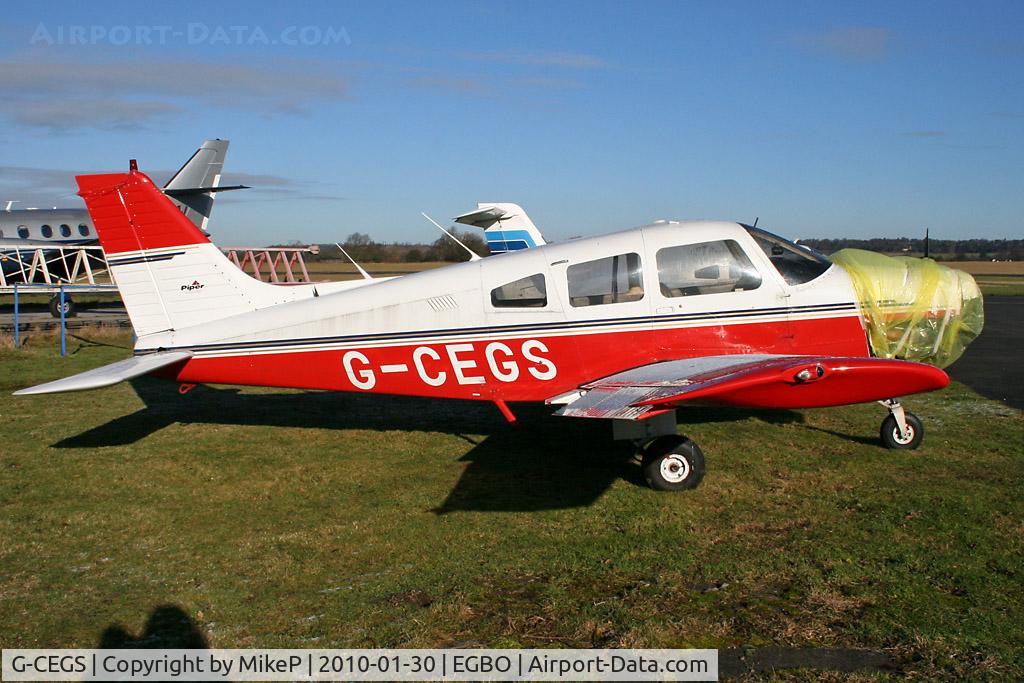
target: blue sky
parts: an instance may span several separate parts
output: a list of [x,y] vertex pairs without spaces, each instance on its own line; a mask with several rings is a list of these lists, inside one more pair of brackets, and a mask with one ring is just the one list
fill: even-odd
[[255,0],[242,3],[18,3],[7,6],[0,34],[1,138],[0,198],[37,206],[76,205],[72,172],[122,170],[132,156],[159,181],[179,166],[205,137],[231,139],[225,177],[256,188],[220,198],[210,226],[220,244],[333,241],[358,230],[385,241],[428,241],[437,235],[418,211],[447,219],[484,201],[518,201],[550,239],[605,232],[664,218],[712,218],[754,221],[791,237],[919,235],[927,225],[935,238],[1024,236],[1024,2],[751,3],[671,2],[280,3]]

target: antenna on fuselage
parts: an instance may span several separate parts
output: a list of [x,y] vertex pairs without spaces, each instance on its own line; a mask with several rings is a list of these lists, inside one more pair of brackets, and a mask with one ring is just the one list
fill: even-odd
[[374,278],[366,272],[345,250],[340,244],[336,242],[336,245],[344,256],[352,263],[362,276],[364,279],[371,280]]
[[482,258],[452,234],[424,212],[420,214],[429,221],[446,235],[453,240],[469,253],[471,261],[480,260]]
[[929,230],[926,226],[926,232],[924,242],[924,258],[929,258],[930,252],[930,245]]
[[755,220],[752,226],[753,227],[757,227],[758,222],[759,220],[759,216],[754,218],[756,219]]

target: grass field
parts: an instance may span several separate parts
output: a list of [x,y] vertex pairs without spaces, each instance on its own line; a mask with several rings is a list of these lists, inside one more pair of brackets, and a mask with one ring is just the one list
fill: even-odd
[[[864,679],[1024,678],[1024,423],[1020,413],[957,386],[907,401],[929,430],[918,452],[892,452],[875,445],[883,409],[873,406],[775,413],[684,411],[681,429],[703,446],[710,468],[702,487],[685,494],[661,494],[645,488],[628,450],[610,441],[603,423],[548,417],[542,408],[520,408],[523,428],[509,428],[491,405],[275,390],[200,387],[181,397],[174,385],[147,380],[90,393],[16,398],[9,392],[127,356],[128,336],[107,336],[97,346],[73,342],[68,359],[57,359],[51,343],[31,341],[27,349],[0,348],[0,437],[0,646],[9,647],[205,644],[216,647],[503,646],[655,647],[793,648],[797,658],[810,647],[867,649],[888,665],[859,673]],[[777,675],[798,680],[835,676],[804,670]]]
[[943,262],[943,265],[959,269],[972,274],[979,285],[984,295],[1024,296],[1024,262],[992,261],[964,261],[960,262]]
[[[355,279],[362,277],[351,263],[343,261],[320,261],[318,262],[307,263],[307,269],[314,280],[328,279],[332,280],[349,279]],[[374,263],[362,263],[361,266],[372,275],[379,276],[399,275],[431,269],[452,264],[438,261],[440,262],[420,262],[412,263],[396,262]]]

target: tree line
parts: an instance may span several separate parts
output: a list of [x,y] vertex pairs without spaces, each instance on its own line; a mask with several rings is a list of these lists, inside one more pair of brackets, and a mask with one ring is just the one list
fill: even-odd
[[[929,256],[937,260],[1024,260],[1024,239],[975,239],[947,240],[930,239],[928,247]],[[803,239],[799,242],[826,254],[830,254],[845,248],[855,248],[890,254],[903,254],[921,256],[925,250],[925,240],[921,238],[896,237],[892,238],[853,239],[841,238],[813,239]]]
[[[368,234],[356,232],[348,236],[342,246],[356,261],[372,263],[421,262],[461,262],[469,259],[469,254],[452,239],[443,235],[431,243],[388,243],[376,242]],[[930,239],[929,244],[929,255],[937,260],[1024,260],[1024,239],[974,239],[946,240]],[[829,255],[844,248],[856,248],[888,254],[924,255],[925,239],[904,237],[886,238],[879,237],[867,239],[833,238],[817,238],[801,239],[800,243]],[[478,232],[461,232],[454,228],[449,231],[481,257],[489,254],[485,240]],[[335,244],[321,244],[319,255],[307,255],[306,261],[345,259]]]
[[[430,244],[400,243],[382,243],[374,241],[368,234],[356,232],[348,236],[342,245],[347,253],[358,262],[378,263],[385,262],[391,263],[402,262],[461,262],[470,259],[469,254],[452,239],[443,235]],[[476,232],[460,232],[452,227],[449,231],[470,249],[481,256],[489,255],[485,240]],[[324,260],[345,259],[335,244],[322,244],[318,255],[305,260]]]

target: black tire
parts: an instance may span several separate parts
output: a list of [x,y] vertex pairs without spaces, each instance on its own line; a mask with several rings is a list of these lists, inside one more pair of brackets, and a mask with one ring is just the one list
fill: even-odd
[[[77,307],[74,301],[65,293],[64,305],[65,313],[65,318],[75,317],[77,314]],[[52,297],[49,303],[49,310],[53,318],[60,318],[60,297],[58,295]]]
[[924,437],[924,430],[922,421],[915,415],[909,412],[905,412],[905,419],[909,432],[908,438],[901,438],[898,425],[894,416],[890,414],[882,421],[880,432],[880,439],[885,447],[891,449],[918,449]]
[[699,485],[705,474],[705,463],[704,456],[700,449],[693,441],[679,435],[667,435],[657,438],[643,449],[642,468],[645,480],[652,489],[663,491],[676,491],[694,489]]

